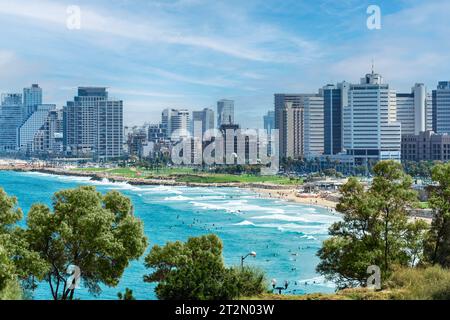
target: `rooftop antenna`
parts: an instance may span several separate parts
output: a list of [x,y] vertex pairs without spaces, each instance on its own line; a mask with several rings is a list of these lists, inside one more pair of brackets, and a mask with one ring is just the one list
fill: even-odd
[[374,60],[372,57],[372,75],[374,75]]

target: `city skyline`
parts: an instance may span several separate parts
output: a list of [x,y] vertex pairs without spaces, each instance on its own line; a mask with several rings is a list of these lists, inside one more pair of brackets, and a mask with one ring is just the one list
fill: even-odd
[[[447,79],[450,72],[448,64],[448,44],[445,33],[449,24],[445,16],[450,4],[436,1],[378,1],[382,15],[382,30],[368,30],[366,25],[368,1],[347,1],[340,3],[321,1],[315,4],[297,1],[286,1],[282,3],[254,1],[238,5],[234,1],[212,3],[199,0],[179,1],[123,2],[111,4],[105,2],[25,1],[19,5],[0,1],[0,17],[8,27],[1,30],[8,39],[0,50],[0,88],[1,92],[14,92],[30,83],[38,83],[44,90],[44,101],[63,106],[78,86],[105,86],[110,88],[112,97],[124,100],[124,124],[139,125],[143,122],[158,122],[162,109],[173,108],[196,110],[214,107],[217,101],[224,98],[234,100],[236,108],[236,121],[247,127],[262,127],[262,115],[273,108],[273,93],[313,92],[327,84],[345,81],[356,83],[359,76],[366,73],[373,58],[376,71],[384,77],[397,92],[409,92],[415,82],[425,83],[429,90],[436,87],[438,81]],[[66,29],[67,5],[77,4],[81,9],[81,30]]]

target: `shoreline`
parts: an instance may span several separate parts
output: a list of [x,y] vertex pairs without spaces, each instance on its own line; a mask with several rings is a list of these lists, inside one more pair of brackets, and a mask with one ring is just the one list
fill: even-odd
[[298,196],[298,190],[291,188],[269,189],[252,188],[248,188],[258,194],[259,194],[272,199],[278,199],[299,204],[314,206],[323,208],[329,210],[335,210],[338,202],[329,200],[322,196],[317,195],[317,197],[307,196]]
[[[44,167],[32,167],[26,166],[22,167],[18,167],[10,165],[2,165],[0,162],[0,171],[31,172],[37,172],[52,175],[79,177],[85,177],[97,181],[101,181],[105,179],[113,183],[117,182],[127,183],[131,185],[142,186],[175,186],[194,187],[214,187],[218,188],[225,187],[246,189],[254,192],[262,197],[282,200],[303,205],[314,206],[322,208],[331,211],[336,211],[336,207],[338,203],[337,199],[331,200],[321,194],[305,194],[299,197],[298,186],[288,186],[265,183],[238,183],[234,182],[226,183],[205,183],[179,182],[173,179],[166,179],[160,178],[156,179],[138,178],[130,178],[114,175],[109,175],[104,173],[80,171],[76,171],[68,169],[63,169]],[[411,221],[419,219],[431,224],[432,218],[414,214],[409,217]]]
[[131,185],[168,186],[203,187],[234,187],[251,190],[263,197],[278,199],[305,205],[317,206],[327,209],[336,209],[337,202],[326,199],[318,194],[316,198],[309,196],[303,197],[297,196],[299,186],[288,186],[266,183],[239,183],[235,182],[225,183],[205,183],[179,182],[173,179],[166,179],[160,178],[156,179],[138,178],[130,178],[102,173],[95,172],[77,171],[67,169],[63,169],[44,167],[30,167],[28,166],[20,167],[8,165],[0,165],[0,171],[31,172],[37,172],[46,174],[63,176],[84,177],[99,181],[106,179],[111,182],[125,182]]

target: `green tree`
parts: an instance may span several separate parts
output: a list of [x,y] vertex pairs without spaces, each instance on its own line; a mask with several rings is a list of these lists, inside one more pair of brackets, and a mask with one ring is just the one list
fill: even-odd
[[427,238],[425,249],[425,254],[430,262],[434,265],[439,264],[445,267],[450,267],[450,164],[437,164],[432,170],[432,180],[438,184],[429,187],[429,206],[433,209],[434,215],[431,228]]
[[101,293],[100,284],[116,286],[130,260],[138,259],[143,253],[147,245],[147,240],[144,234],[142,222],[134,216],[131,200],[115,191],[110,192],[103,196],[94,187],[84,186],[76,189],[59,191],[53,196],[53,211],[47,206],[40,204],[33,205],[28,215],[27,224],[27,238],[33,250],[39,253],[41,258],[45,260],[49,266],[49,270],[45,276],[54,299],[69,300],[73,299],[75,288],[75,279],[67,274],[69,266],[77,266],[81,272],[81,283],[93,294]]
[[[19,285],[19,281],[22,281],[25,289],[33,288],[34,281],[42,279],[47,266],[37,253],[30,250],[28,243],[25,236],[25,231],[16,224],[22,219],[23,214],[21,209],[17,207],[17,199],[14,197],[8,197],[4,190],[0,189],[0,299],[15,299],[21,297],[22,291]],[[28,277],[32,272],[35,277]]]
[[196,238],[191,238],[185,243],[179,241],[167,243],[164,247],[155,245],[145,260],[145,267],[154,269],[153,273],[144,277],[144,282],[157,282],[156,293],[159,299],[166,300],[227,300],[242,296],[248,296],[262,293],[265,287],[264,274],[248,268],[226,268],[223,261],[222,252],[223,246],[221,240],[215,235],[209,235]]
[[368,190],[355,178],[351,178],[341,189],[342,197],[336,209],[343,214],[343,220],[332,225],[329,231],[331,238],[325,241],[317,255],[322,259],[316,269],[328,279],[336,282],[339,288],[351,287],[364,284],[367,278],[366,269],[372,265],[378,265],[382,271],[382,279],[387,278],[395,265],[405,266],[414,265],[423,248],[424,231],[426,226],[422,221],[408,222],[407,209],[412,207],[417,197],[416,193],[411,189],[412,179],[404,173],[400,164],[392,161],[381,161],[373,169],[375,174],[372,184]]
[[10,259],[6,250],[3,246],[0,245],[0,292],[1,292],[6,288],[9,283],[15,280],[16,280],[15,267],[11,260]]
[[124,293],[119,292],[118,295],[119,300],[129,301],[133,300],[136,300],[134,296],[133,295],[133,291],[131,290],[132,289],[126,288]]

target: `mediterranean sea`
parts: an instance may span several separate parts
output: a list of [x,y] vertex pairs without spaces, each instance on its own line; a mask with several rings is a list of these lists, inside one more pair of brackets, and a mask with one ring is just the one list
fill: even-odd
[[[16,196],[25,216],[33,203],[44,203],[51,206],[52,195],[58,190],[72,188],[82,185],[95,185],[100,192],[105,193],[116,189],[132,199],[136,215],[144,222],[145,232],[150,244],[146,254],[154,244],[162,245],[169,241],[186,240],[190,237],[213,233],[217,234],[224,243],[224,259],[227,266],[240,265],[240,257],[252,251],[258,253],[256,258],[249,256],[244,264],[258,267],[265,271],[269,284],[272,279],[276,279],[279,285],[289,280],[288,294],[325,293],[333,292],[335,288],[333,283],[328,282],[314,271],[320,260],[315,256],[323,240],[327,239],[327,229],[334,222],[340,220],[339,216],[323,208],[298,204],[274,199],[267,199],[247,189],[204,187],[134,186],[124,183],[113,183],[106,181],[92,181],[88,178],[50,175],[46,174],[3,171],[0,175],[0,186],[11,196]],[[133,261],[126,270],[118,286],[113,288],[103,287],[100,296],[93,296],[81,286],[75,293],[75,297],[83,300],[92,299],[117,299],[117,293],[130,288],[137,299],[157,299],[154,290],[155,284],[143,283],[143,276],[148,273],[143,264],[144,255],[139,261]],[[51,299],[50,291],[47,283],[41,283],[34,292],[33,299]]]

